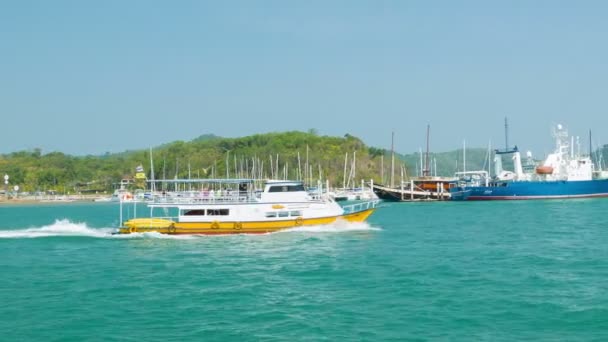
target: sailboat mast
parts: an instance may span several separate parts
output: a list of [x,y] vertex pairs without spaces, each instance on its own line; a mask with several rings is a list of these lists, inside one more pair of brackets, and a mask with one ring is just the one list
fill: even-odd
[[298,176],[297,174],[298,180],[300,180],[301,182],[302,178],[301,165],[300,157],[300,153],[298,150],[297,154],[298,162]]
[[343,172],[343,189],[346,189],[346,179],[347,161],[348,153],[345,153],[344,171]]
[[152,193],[156,192],[155,191],[155,184],[154,180],[155,180],[154,170],[153,157],[152,153],[152,149],[150,146],[150,156],[151,174],[151,184],[150,188]]
[[423,176],[429,176],[429,141],[430,129],[430,125],[427,125],[426,145],[425,165],[424,168],[423,172]]
[[390,182],[391,188],[394,187],[394,158],[395,154],[394,151],[394,131],[392,132],[391,147],[391,151],[392,155],[391,160],[391,171]]
[[424,174],[424,168],[423,153],[422,148],[419,148],[420,166],[421,167],[417,170],[418,176],[423,176]]
[[[309,166],[309,148],[307,143],[306,148],[306,156],[305,169],[305,173],[304,178],[305,182],[308,180],[309,176],[308,172]],[[310,183],[309,184],[310,186]]]
[[466,140],[463,140],[463,172],[466,172]]
[[356,175],[356,151],[354,151],[353,154],[353,165],[352,167],[353,171],[352,173],[353,187],[355,187]]

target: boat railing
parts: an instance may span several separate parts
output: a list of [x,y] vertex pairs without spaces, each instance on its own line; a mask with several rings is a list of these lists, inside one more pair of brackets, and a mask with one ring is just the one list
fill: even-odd
[[358,212],[371,209],[376,208],[378,204],[381,201],[377,200],[373,200],[375,201],[368,201],[362,202],[346,205],[342,207],[344,211],[345,214],[349,214]]
[[259,201],[253,196],[237,194],[227,194],[229,195],[212,196],[208,195],[192,196],[159,197],[154,199],[150,204],[155,205],[192,204],[220,204],[243,203],[255,203]]

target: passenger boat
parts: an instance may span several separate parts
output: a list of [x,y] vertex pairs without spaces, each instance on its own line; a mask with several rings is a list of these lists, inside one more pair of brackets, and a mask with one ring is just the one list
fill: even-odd
[[[152,232],[167,234],[253,234],[268,233],[295,227],[317,225],[326,225],[341,220],[349,222],[363,222],[374,212],[378,201],[368,201],[345,206],[341,206],[324,193],[320,186],[317,194],[308,193],[301,181],[267,181],[261,191],[255,191],[255,181],[250,179],[213,180],[171,180],[166,182],[177,183],[201,183],[201,189],[197,195],[177,196],[158,198],[146,205],[150,210],[150,217],[140,218],[135,217],[127,220],[117,232],[121,234]],[[160,209],[163,215],[156,215]],[[121,205],[121,223],[123,209]]]
[[328,194],[336,201],[338,202],[351,201],[364,201],[377,200],[378,196],[374,193],[373,188],[373,180],[370,180],[370,185],[368,188],[363,180],[361,182],[361,186],[357,188],[344,188],[336,189]]
[[[569,136],[567,130],[558,124],[552,132],[556,142],[555,151],[547,156],[542,165],[534,167],[531,153],[528,151],[528,168],[523,167],[520,153],[517,147],[502,151],[496,150],[494,159],[496,176],[491,179],[486,172],[484,180],[477,179],[474,183],[465,181],[450,190],[453,200],[514,200],[537,199],[577,198],[594,197],[608,197],[608,180],[594,169],[594,164],[589,156],[581,156],[574,147],[574,139]],[[502,156],[511,156],[513,160],[514,171],[502,170]],[[531,170],[525,173],[524,169]]]

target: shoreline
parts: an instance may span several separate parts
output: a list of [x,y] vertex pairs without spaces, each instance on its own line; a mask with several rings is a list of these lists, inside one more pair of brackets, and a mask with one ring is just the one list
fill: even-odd
[[26,204],[58,204],[81,203],[110,203],[107,201],[95,201],[98,199],[104,198],[108,196],[92,195],[94,196],[82,195],[78,195],[76,196],[59,196],[37,197],[30,196],[26,197],[9,198],[3,197],[5,196],[0,197],[0,206],[6,206]]

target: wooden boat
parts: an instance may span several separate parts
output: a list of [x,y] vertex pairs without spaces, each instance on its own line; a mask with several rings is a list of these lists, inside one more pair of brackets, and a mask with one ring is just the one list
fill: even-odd
[[[424,168],[421,173],[423,177],[413,177],[406,181],[402,181],[400,185],[396,187],[378,184],[372,185],[374,192],[379,198],[389,201],[425,201],[450,200],[450,188],[456,185],[457,178],[447,177],[440,177],[431,175],[429,152],[430,125],[427,125],[427,130],[426,141],[427,147],[424,165]],[[394,169],[391,170],[391,184],[393,184]],[[392,147],[393,153],[392,168],[394,167],[394,150]]]
[[414,201],[445,200],[450,200],[450,188],[456,184],[456,179],[447,177],[429,177],[419,177],[413,178],[408,182],[403,182],[399,187],[391,187],[379,184],[373,184],[373,188],[376,195],[383,200],[392,201]]

